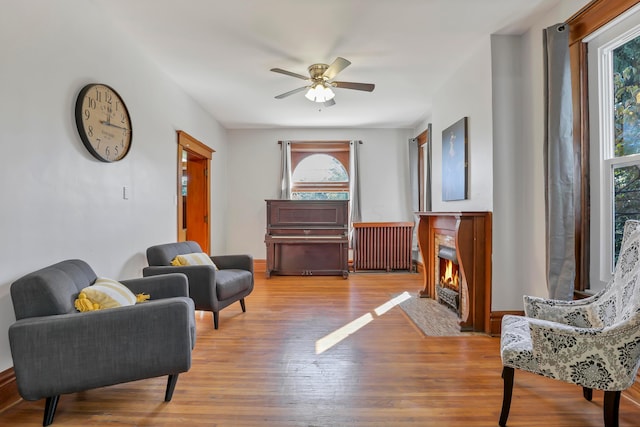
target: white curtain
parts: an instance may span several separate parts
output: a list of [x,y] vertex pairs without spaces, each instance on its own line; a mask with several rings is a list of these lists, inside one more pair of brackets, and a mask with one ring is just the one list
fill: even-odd
[[575,227],[574,192],[573,122],[571,79],[569,48],[569,25],[562,23],[550,27],[544,30],[545,71],[545,145],[544,149],[545,161],[546,234],[547,256],[547,271],[549,298],[567,300],[573,299],[575,272]]
[[359,147],[363,142],[355,140],[350,142],[350,154],[349,158],[350,166],[350,176],[349,189],[350,193],[349,208],[350,215],[349,226],[349,239],[352,244],[353,230],[353,223],[361,221],[360,187],[359,178]]
[[286,200],[291,199],[291,141],[281,141],[281,185],[279,198]]

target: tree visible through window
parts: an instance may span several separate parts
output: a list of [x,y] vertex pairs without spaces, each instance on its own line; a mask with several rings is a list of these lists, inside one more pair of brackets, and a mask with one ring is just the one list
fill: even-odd
[[297,200],[349,200],[349,174],[348,170],[349,148],[348,143],[337,142],[339,143],[292,143],[292,189],[291,198]]
[[614,219],[615,239],[614,258],[616,261],[620,249],[625,221],[629,219],[640,219],[640,161],[636,155],[640,153],[640,69],[640,37],[636,37],[613,50],[614,119],[614,132],[615,142],[613,156],[621,161],[613,163]]
[[[639,68],[636,37],[640,35],[637,27],[640,23],[636,0],[592,0],[567,20],[570,30],[570,41],[574,110],[574,140],[575,176],[580,178],[575,199],[576,239],[576,289],[578,297],[585,297],[603,288],[610,279],[616,250],[616,211],[621,221],[622,213],[631,206],[624,206],[622,193],[633,189],[632,181],[636,183],[640,154],[621,157],[613,157],[621,131],[613,129],[622,123],[624,114],[614,117],[615,112],[625,108],[634,109],[633,98],[637,93],[621,90],[629,82],[628,77],[634,74],[636,83]],[[616,48],[619,55],[616,61],[615,70],[619,75],[614,77],[613,52]],[[619,49],[623,44],[634,41],[630,46]],[[615,170],[629,166],[626,170]],[[634,200],[626,199],[633,204]]]

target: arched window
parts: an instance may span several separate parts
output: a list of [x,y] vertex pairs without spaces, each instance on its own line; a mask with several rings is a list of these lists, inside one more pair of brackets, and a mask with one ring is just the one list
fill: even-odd
[[299,200],[349,200],[349,147],[348,142],[341,143],[320,143],[316,144],[304,143],[292,143],[291,149],[292,163],[292,199]]

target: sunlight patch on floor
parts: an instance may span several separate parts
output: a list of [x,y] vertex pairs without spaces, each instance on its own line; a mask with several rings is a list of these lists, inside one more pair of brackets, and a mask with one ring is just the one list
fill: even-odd
[[336,330],[316,341],[316,354],[321,354],[334,346],[369,323],[374,320],[374,313],[376,317],[378,317],[384,314],[407,299],[411,298],[411,296],[408,292],[404,292],[381,305],[371,312],[366,314]]
[[411,294],[405,291],[401,294],[388,301],[374,310],[376,315],[380,316],[401,303],[411,298]]

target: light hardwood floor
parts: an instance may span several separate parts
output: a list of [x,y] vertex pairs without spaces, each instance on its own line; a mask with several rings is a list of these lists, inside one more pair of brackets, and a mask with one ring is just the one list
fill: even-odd
[[[197,340],[191,371],[180,375],[172,402],[163,402],[166,378],[151,379],[61,396],[53,426],[304,426],[496,426],[501,405],[502,390],[499,338],[478,335],[459,337],[423,337],[397,306],[380,315],[373,311],[389,300],[394,293],[420,290],[421,275],[405,273],[358,273],[345,280],[333,277],[277,277],[267,280],[258,274],[255,290],[247,299],[247,312],[242,314],[239,304],[224,309],[220,315],[220,330],[213,330],[211,313],[197,313]],[[602,426],[602,393],[595,391],[592,403],[583,400],[581,388],[525,373],[516,372],[513,402],[508,426]],[[21,402],[0,415],[0,426],[41,426],[44,402]],[[370,321],[318,355],[315,349],[319,340],[357,319]],[[620,427],[640,425],[640,409],[623,396],[620,408]]]

